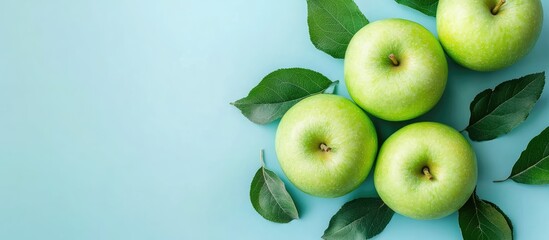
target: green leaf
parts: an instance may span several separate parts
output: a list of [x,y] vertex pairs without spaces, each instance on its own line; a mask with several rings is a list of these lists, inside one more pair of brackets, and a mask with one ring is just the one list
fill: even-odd
[[[293,200],[287,191],[283,182],[275,173],[262,166],[256,173],[251,183],[250,196],[251,201],[254,208],[261,216],[270,221],[280,223],[286,223],[299,218],[297,209]],[[260,157],[263,164],[263,150]]]
[[330,55],[335,58],[344,58],[347,47],[352,38],[356,32],[369,23],[367,19],[360,10],[353,0],[340,0],[336,1],[330,0],[307,0],[308,8],[308,23],[310,38],[314,46],[318,49]]
[[513,231],[512,224],[510,220],[499,207],[492,203],[479,199],[475,191],[467,202],[459,211],[459,223],[462,234],[464,240],[489,240],[493,239],[504,240],[513,240]]
[[341,209],[331,218],[328,228],[324,231],[323,239],[369,239],[382,232],[390,221],[394,213],[380,198],[360,198],[351,201],[343,205]]
[[491,140],[509,132],[526,119],[534,105],[541,95],[545,82],[545,72],[541,72],[501,83],[494,90],[488,89],[478,94],[470,105],[471,115],[469,125],[466,129],[471,139],[477,141]]
[[511,231],[513,237],[514,234],[514,231],[512,222],[508,216],[496,205],[493,203],[486,200],[482,200],[486,203],[489,204],[494,208],[502,215],[503,215]]
[[537,136],[532,139],[515,164],[512,170],[511,175],[507,178],[519,183],[530,184],[549,184],[549,126]]
[[334,89],[330,86],[335,86],[339,81],[332,82],[328,78],[317,72],[311,70],[300,68],[290,68],[288,69],[279,69],[269,74],[255,87],[249,92],[248,96],[237,101],[231,104],[240,109],[243,115],[253,122],[259,124],[265,124],[273,121],[283,116],[287,110],[301,100],[309,96],[321,93],[328,92]]
[[410,7],[430,16],[436,16],[436,13],[438,4],[438,0],[395,0],[397,3]]

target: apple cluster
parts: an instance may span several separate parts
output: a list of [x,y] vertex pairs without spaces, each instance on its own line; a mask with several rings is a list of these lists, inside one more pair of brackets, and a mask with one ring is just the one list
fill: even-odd
[[381,199],[395,212],[416,219],[435,219],[449,215],[464,205],[473,192],[477,181],[477,164],[475,154],[469,142],[456,130],[443,124],[432,122],[421,122],[408,125],[394,133],[378,148],[378,139],[375,128],[365,111],[378,118],[390,121],[402,121],[415,118],[427,112],[435,106],[443,94],[448,77],[448,66],[445,53],[462,66],[479,71],[491,71],[510,66],[528,53],[540,35],[543,14],[540,0],[521,0],[505,2],[505,0],[440,0],[437,12],[437,29],[440,41],[430,32],[418,23],[401,19],[385,19],[368,24],[354,35],[347,48],[344,65],[344,79],[353,102],[343,97],[327,94],[318,94],[302,100],[287,111],[281,121],[276,134],[276,151],[281,167],[290,181],[301,190],[309,194],[322,197],[339,197],[357,188],[366,178],[374,164],[374,184]]

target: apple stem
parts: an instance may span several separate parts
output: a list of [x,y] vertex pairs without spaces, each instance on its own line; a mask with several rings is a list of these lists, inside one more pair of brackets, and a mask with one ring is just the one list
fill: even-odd
[[398,66],[399,64],[399,63],[394,54],[392,53],[388,56],[389,58],[392,62],[394,66]]
[[428,167],[424,167],[423,170],[422,169],[424,175],[427,176],[427,177],[429,180],[433,178],[433,177],[430,172]]
[[319,147],[320,147],[320,149],[324,152],[330,152],[331,150],[332,149],[325,144],[326,143],[321,143]]
[[264,153],[264,149],[260,149],[260,161],[263,168],[265,168]]
[[491,11],[493,15],[496,15],[499,11],[501,7],[506,1],[507,0],[500,0],[496,5]]

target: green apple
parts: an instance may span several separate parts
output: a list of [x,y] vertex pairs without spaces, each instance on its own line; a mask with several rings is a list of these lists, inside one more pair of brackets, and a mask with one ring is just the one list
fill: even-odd
[[511,65],[526,55],[534,46],[541,32],[543,20],[543,10],[540,0],[440,0],[438,4],[436,21],[438,34],[441,42],[448,55],[462,66],[479,71],[491,71],[500,69]]
[[466,139],[458,132],[452,128],[439,123],[429,122],[422,122],[408,125],[397,131],[384,142],[380,150],[374,173],[374,184],[382,200],[397,213],[416,219],[434,219],[446,216],[454,212],[464,205],[474,190],[477,179],[477,166],[475,153]]
[[346,85],[352,98],[357,104],[368,112],[382,119],[393,121],[400,121],[414,118],[425,113],[435,106],[443,94],[446,84],[448,73],[447,62],[442,48],[434,36],[422,26],[414,22],[401,19],[387,19],[370,23],[357,32],[352,39],[346,51],[344,66],[344,76]]
[[287,111],[280,122],[276,135],[276,153],[282,169],[288,178],[297,188],[309,194],[322,197],[339,197],[355,189],[365,180],[374,162],[378,146],[376,131],[370,119],[361,109],[349,100],[339,96],[327,94],[319,94],[302,100]]

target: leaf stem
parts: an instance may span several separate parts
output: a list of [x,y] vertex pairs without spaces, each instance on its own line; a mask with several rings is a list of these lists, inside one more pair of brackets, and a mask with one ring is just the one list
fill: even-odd
[[260,161],[263,168],[265,168],[264,153],[264,149],[260,149]]
[[492,182],[496,183],[499,183],[504,182],[508,180],[508,177],[507,179],[499,180],[495,180]]
[[506,1],[507,0],[500,0],[496,5],[491,11],[492,14],[495,15],[498,13],[501,7]]

